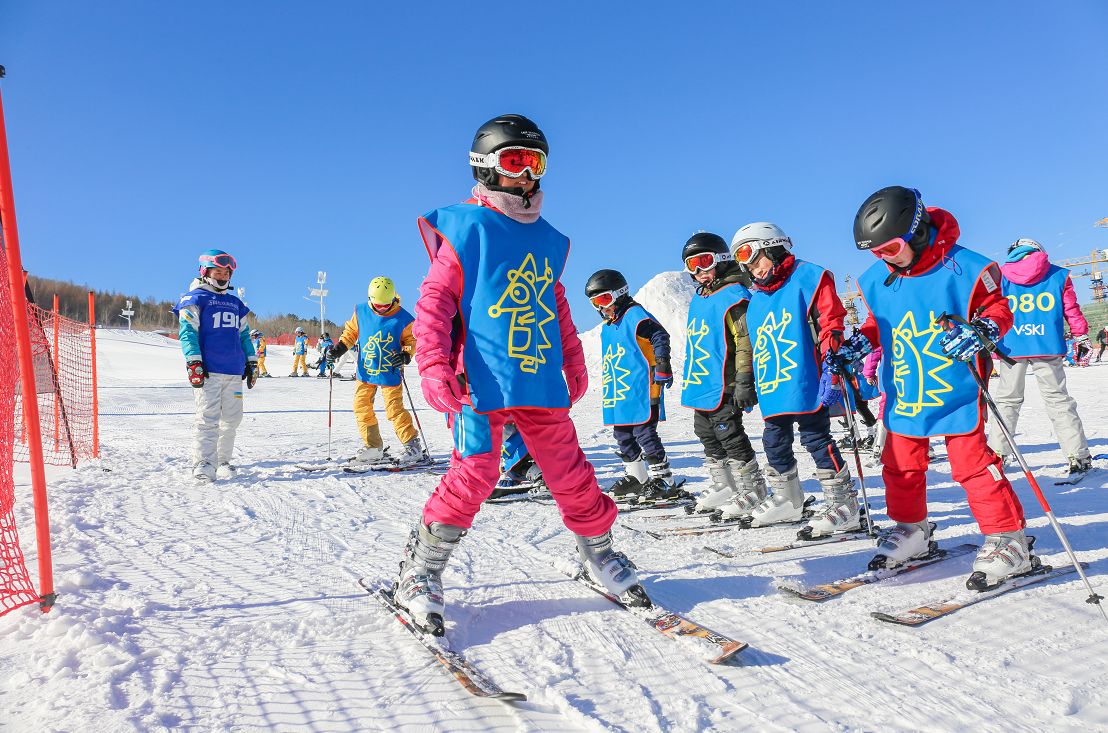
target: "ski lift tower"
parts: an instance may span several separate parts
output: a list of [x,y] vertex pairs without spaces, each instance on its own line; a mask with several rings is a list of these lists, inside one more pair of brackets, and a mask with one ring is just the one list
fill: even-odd
[[320,309],[320,334],[324,333],[325,325],[324,327],[325,313],[324,298],[329,292],[323,287],[326,281],[327,273],[323,271],[317,271],[317,288],[309,288],[311,297],[306,299],[318,298]]
[[135,312],[132,308],[132,301],[127,299],[126,303],[126,307],[122,310],[120,315],[127,320],[127,326],[128,330],[131,330],[132,318]]
[[852,287],[853,279],[850,275],[846,275],[843,280],[843,285],[847,290],[837,293],[846,310],[845,324],[848,325],[858,326],[861,322],[856,300],[862,297],[860,291],[857,287]]

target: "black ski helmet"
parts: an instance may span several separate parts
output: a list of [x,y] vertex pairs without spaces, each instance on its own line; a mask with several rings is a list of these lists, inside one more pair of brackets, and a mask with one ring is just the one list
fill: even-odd
[[585,293],[587,297],[591,298],[601,293],[618,290],[629,286],[623,274],[618,271],[610,269],[603,269],[594,273],[588,280],[585,286]]
[[889,186],[870,195],[860,207],[854,221],[853,230],[856,247],[861,250],[868,250],[902,236],[917,255],[930,244],[931,220],[918,190],[899,186]]
[[[521,115],[515,114],[499,115],[485,123],[476,131],[471,147],[471,153],[486,155],[502,148],[515,146],[539,149],[545,154],[549,155],[549,148],[545,135],[533,121]],[[495,169],[471,166],[473,178],[492,190],[503,191],[519,194],[520,187],[501,187],[497,185],[498,177]],[[536,180],[535,191],[539,188],[540,181]]]

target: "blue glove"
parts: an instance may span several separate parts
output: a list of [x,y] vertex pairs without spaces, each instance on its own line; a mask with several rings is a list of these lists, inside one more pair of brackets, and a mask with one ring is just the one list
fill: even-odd
[[846,372],[851,364],[867,355],[873,351],[873,346],[865,336],[859,331],[855,331],[849,338],[842,342],[839,348],[829,354],[828,358],[831,362],[831,372],[836,375],[840,375]]
[[842,386],[842,379],[832,370],[836,355],[830,354],[823,364],[818,390],[818,399],[821,406],[828,407],[842,402],[843,397]]
[[990,319],[984,318],[974,318],[968,326],[950,321],[950,327],[939,341],[943,353],[951,359],[961,361],[971,361],[982,351],[987,349],[990,344],[995,344],[1000,335],[998,325]]

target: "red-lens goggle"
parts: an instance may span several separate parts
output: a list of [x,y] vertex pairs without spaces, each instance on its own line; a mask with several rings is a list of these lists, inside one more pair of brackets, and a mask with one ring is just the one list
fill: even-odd
[[628,285],[618,289],[601,293],[590,297],[590,301],[594,307],[598,308],[611,306],[617,299],[629,292]]
[[791,240],[787,238],[774,238],[770,239],[755,239],[747,240],[734,247],[732,251],[734,259],[739,263],[745,265],[750,265],[757,258],[758,254],[761,250],[776,246],[783,246],[787,245],[791,247]]
[[904,248],[908,246],[908,242],[902,237],[897,237],[879,246],[870,249],[869,251],[875,256],[882,259],[894,258],[898,256],[903,252]]
[[533,179],[539,179],[545,174],[547,166],[547,156],[542,150],[522,147],[507,147],[488,154],[470,153],[470,164],[476,167],[493,168],[500,174],[513,178],[517,178],[529,171]]
[[729,261],[733,259],[730,253],[705,252],[689,256],[685,260],[685,266],[687,271],[694,274],[698,271],[705,271],[713,269],[720,262]]
[[235,258],[229,254],[224,253],[219,255],[203,255],[199,258],[202,267],[220,267],[227,268],[234,272],[237,266]]

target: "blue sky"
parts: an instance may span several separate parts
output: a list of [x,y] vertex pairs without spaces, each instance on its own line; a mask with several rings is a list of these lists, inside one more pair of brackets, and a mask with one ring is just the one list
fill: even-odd
[[[1108,214],[1108,42],[1108,4],[1099,2],[787,3],[331,3],[43,3],[0,0],[0,62],[9,68],[3,89],[25,267],[35,274],[158,298],[174,298],[188,285],[198,251],[214,245],[234,253],[250,305],[260,313],[314,313],[305,297],[318,269],[329,271],[328,316],[345,319],[374,275],[391,275],[410,306],[428,264],[414,222],[422,212],[463,199],[472,184],[466,156],[474,129],[496,113],[520,112],[540,122],[552,144],[544,215],[574,241],[565,281],[579,328],[596,324],[581,290],[588,275],[604,266],[621,269],[636,288],[658,271],[680,268],[680,246],[697,229],[730,235],[747,221],[774,220],[791,235],[799,256],[856,277],[873,259],[854,250],[850,229],[856,208],[871,191],[894,182],[920,188],[928,204],[949,209],[961,221],[963,243],[997,257],[1018,236],[1038,237],[1057,259],[1108,247],[1108,231],[1091,225]],[[1086,279],[1076,281],[1082,302],[1089,300]]]

